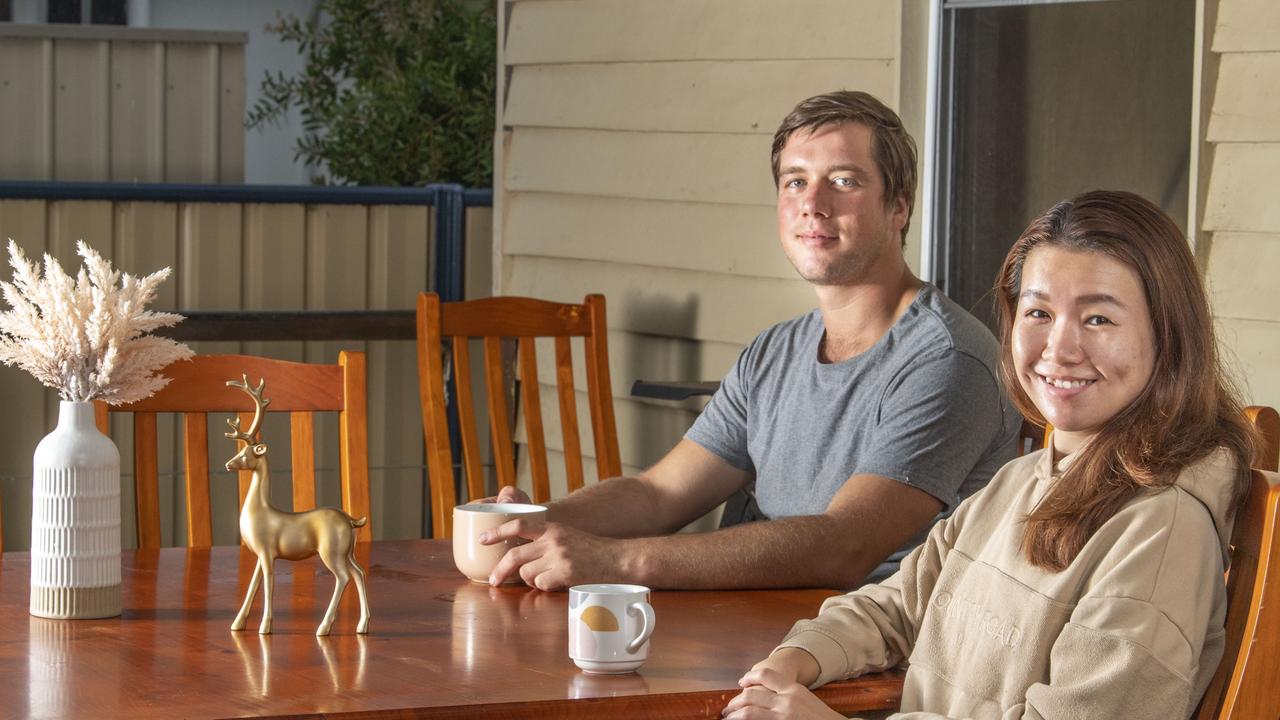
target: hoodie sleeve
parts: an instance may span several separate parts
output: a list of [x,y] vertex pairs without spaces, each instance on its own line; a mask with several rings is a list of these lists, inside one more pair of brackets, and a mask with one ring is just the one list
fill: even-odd
[[879,584],[866,586],[848,594],[835,596],[824,602],[817,618],[796,623],[776,649],[792,647],[804,650],[817,660],[820,669],[818,678],[810,687],[817,687],[834,681],[883,670],[897,665],[909,655],[917,637],[917,631],[945,558],[952,546],[967,505],[967,500],[952,516],[934,526],[926,540],[902,561],[899,571]]

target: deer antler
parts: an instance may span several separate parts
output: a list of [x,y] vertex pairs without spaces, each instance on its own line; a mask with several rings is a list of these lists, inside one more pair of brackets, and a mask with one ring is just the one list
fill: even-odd
[[247,375],[242,375],[242,381],[228,380],[226,386],[240,388],[247,393],[254,399],[255,407],[255,416],[248,431],[240,431],[240,416],[227,420],[228,425],[232,428],[232,432],[224,433],[225,437],[243,441],[252,444],[259,430],[263,413],[271,401],[262,397],[265,384],[265,378],[260,378],[260,383],[256,389],[251,388],[247,379]]

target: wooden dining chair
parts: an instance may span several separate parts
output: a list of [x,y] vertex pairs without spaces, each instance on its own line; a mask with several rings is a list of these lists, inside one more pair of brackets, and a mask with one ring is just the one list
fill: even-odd
[[[1267,406],[1250,406],[1244,409],[1245,416],[1255,427],[1261,440],[1255,460],[1251,467],[1272,472],[1280,471],[1280,415],[1274,408]],[[1052,425],[1047,425],[1043,428],[1028,420],[1024,420],[1021,428],[1019,440],[1019,454],[1025,454],[1047,446],[1052,430]]]
[[[138,547],[151,549],[161,545],[156,413],[181,413],[184,451],[183,466],[186,492],[187,546],[208,548],[212,543],[209,476],[208,413],[253,412],[253,400],[244,392],[225,383],[246,376],[255,384],[265,378],[269,412],[290,412],[293,511],[315,508],[314,412],[338,411],[341,500],[344,511],[355,517],[369,517],[366,362],[364,352],[340,352],[337,365],[303,363],[241,355],[201,355],[172,364],[161,371],[171,382],[149,399],[110,408],[110,412],[133,412],[135,489]],[[107,405],[98,403],[98,427],[105,433],[108,427]],[[240,503],[244,503],[251,473],[239,473]],[[371,541],[371,520],[357,531],[357,541]],[[263,437],[269,448],[283,448],[283,439]],[[216,456],[233,454],[229,445]]]
[[1224,655],[1195,715],[1195,720],[1254,720],[1280,717],[1280,561],[1280,474],[1254,469],[1246,502],[1237,515],[1231,545],[1231,557],[1227,580],[1228,604]]
[[1024,419],[1021,426],[1018,444],[1018,455],[1025,455],[1048,446],[1052,426],[1047,424],[1043,428],[1029,420]]
[[[1261,441],[1254,464],[1249,492],[1237,515],[1233,531],[1227,583],[1228,604],[1224,655],[1193,720],[1252,720],[1280,718],[1280,632],[1280,475],[1275,475],[1280,458],[1280,414],[1269,406],[1248,406],[1244,413],[1259,432]],[[1040,427],[1025,420],[1020,435],[1020,455],[1048,445],[1053,426]]]
[[519,396],[524,416],[533,501],[541,503],[550,499],[549,469],[539,393],[535,337],[554,337],[557,394],[568,492],[583,487],[584,477],[570,339],[582,336],[585,348],[585,373],[598,477],[604,479],[620,475],[621,469],[608,360],[605,299],[601,294],[588,295],[582,304],[567,304],[522,297],[500,297],[444,304],[435,293],[421,293],[417,301],[417,329],[419,384],[430,481],[433,537],[451,537],[453,506],[458,505],[447,419],[448,376],[452,374],[458,418],[462,461],[469,500],[486,496],[472,388],[469,338],[481,338],[489,425],[498,485],[516,485],[516,459],[505,389],[502,339],[516,339],[516,365],[521,382]]
[[1259,433],[1261,440],[1257,457],[1252,467],[1272,472],[1280,471],[1280,415],[1274,408],[1267,406],[1250,406],[1245,409],[1245,416],[1252,422]]

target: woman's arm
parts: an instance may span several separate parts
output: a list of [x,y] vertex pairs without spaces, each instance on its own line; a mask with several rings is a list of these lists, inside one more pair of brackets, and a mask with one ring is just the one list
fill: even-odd
[[963,504],[952,517],[935,526],[924,543],[904,559],[900,571],[879,585],[869,585],[851,593],[827,599],[816,619],[798,622],[771,655],[755,665],[738,683],[745,689],[726,706],[723,717],[739,720],[762,718],[840,718],[807,689],[839,679],[894,666],[910,653],[913,638],[947,553],[953,543],[965,508]]
[[800,650],[812,658],[817,667],[815,675],[803,677],[805,685],[812,688],[834,681],[894,667],[910,654],[932,592],[969,509],[967,501],[950,517],[934,526],[924,542],[902,561],[899,572],[879,584],[865,586],[853,592],[826,599],[816,619],[797,621],[774,652],[789,648]]

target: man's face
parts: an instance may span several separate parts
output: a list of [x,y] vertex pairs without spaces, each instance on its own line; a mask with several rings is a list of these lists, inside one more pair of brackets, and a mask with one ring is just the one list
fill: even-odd
[[805,280],[817,285],[853,285],[864,281],[886,260],[901,252],[901,231],[907,221],[907,202],[900,196],[886,206],[884,179],[871,151],[872,132],[865,124],[845,123],[798,131],[790,137],[779,155],[778,224],[781,243],[789,260]]

